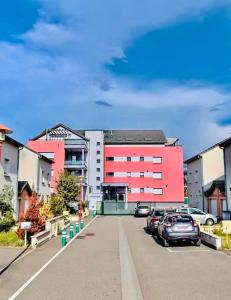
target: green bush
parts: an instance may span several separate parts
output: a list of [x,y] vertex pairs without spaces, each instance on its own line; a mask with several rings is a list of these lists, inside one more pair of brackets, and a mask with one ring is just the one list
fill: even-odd
[[63,198],[58,195],[53,194],[50,198],[50,200],[49,201],[51,210],[54,215],[55,216],[62,215],[64,210],[66,210],[65,202],[64,202]]
[[24,241],[18,237],[17,233],[14,231],[9,231],[7,232],[1,232],[0,235],[0,246],[9,246],[20,247],[24,245]]
[[83,210],[86,210],[84,209],[89,208],[89,201],[87,200],[83,200],[82,205]]
[[15,220],[14,220],[12,212],[8,211],[4,214],[4,215],[2,219],[0,221],[0,231],[3,230],[7,231],[15,224]]

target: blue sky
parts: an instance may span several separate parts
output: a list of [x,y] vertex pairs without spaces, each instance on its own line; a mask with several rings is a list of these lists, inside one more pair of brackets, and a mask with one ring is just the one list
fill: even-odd
[[168,137],[179,137],[185,148],[185,158],[218,141],[231,135],[231,57],[231,0],[204,0],[200,1],[188,0],[145,0],[139,3],[129,0],[97,0],[93,2],[80,0],[9,0],[0,2],[0,122],[14,129],[13,136],[23,142],[36,135],[42,130],[61,122],[73,128],[115,128],[163,129]]

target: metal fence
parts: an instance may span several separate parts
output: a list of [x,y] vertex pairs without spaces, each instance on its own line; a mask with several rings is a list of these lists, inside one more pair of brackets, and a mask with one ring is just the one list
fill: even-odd
[[149,206],[151,208],[149,209],[156,207],[175,207],[183,204],[183,202],[181,203],[172,203],[143,202],[139,201],[133,202],[111,201],[98,201],[96,204],[97,215],[134,215],[138,203],[139,207],[141,205]]

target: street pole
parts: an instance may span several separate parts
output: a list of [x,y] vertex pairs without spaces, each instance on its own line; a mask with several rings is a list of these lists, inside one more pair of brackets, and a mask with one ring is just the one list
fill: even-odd
[[80,191],[79,195],[80,194],[79,209],[79,218],[81,222],[82,219],[82,209],[83,195],[83,189],[82,191],[83,187],[83,178],[84,177],[80,176]]

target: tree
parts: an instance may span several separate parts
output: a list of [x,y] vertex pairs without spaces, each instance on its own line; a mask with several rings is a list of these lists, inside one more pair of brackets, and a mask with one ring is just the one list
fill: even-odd
[[13,188],[7,185],[5,185],[1,193],[0,194],[0,211],[4,216],[6,212],[13,212],[12,201],[14,195]]
[[58,194],[64,201],[67,206],[70,202],[74,201],[78,201],[79,199],[79,194],[80,188],[79,181],[76,175],[71,174],[66,171],[64,171],[59,174],[59,176],[57,186],[57,190]]
[[[31,225],[31,229],[28,231],[29,237],[38,232],[44,230],[45,226],[45,223],[43,219],[40,214],[40,209],[43,205],[43,202],[38,200],[35,192],[33,192],[31,197],[30,198],[29,206],[26,212],[23,214],[22,215],[20,219],[21,222],[28,221],[32,223]],[[24,236],[24,230],[19,227],[17,232],[20,237],[23,238]]]

